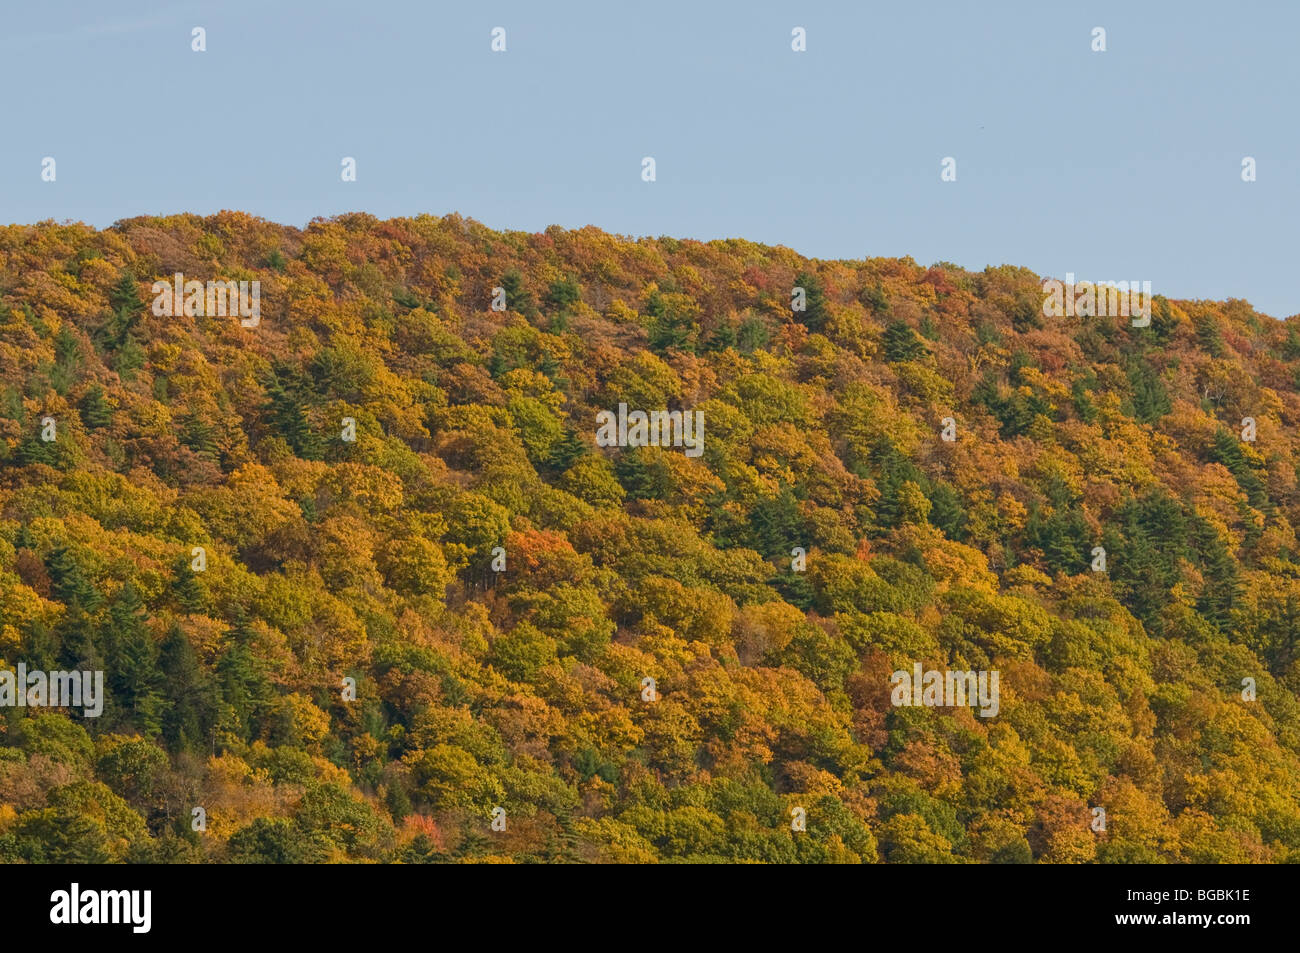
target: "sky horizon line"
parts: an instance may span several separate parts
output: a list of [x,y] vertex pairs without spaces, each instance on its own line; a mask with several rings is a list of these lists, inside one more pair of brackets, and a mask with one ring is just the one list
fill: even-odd
[[[539,229],[497,226],[459,210],[444,212],[420,212],[390,215],[380,215],[364,209],[355,209],[314,216],[299,225],[238,208],[223,208],[213,212],[178,211],[124,216],[105,226],[75,218],[56,219],[49,218],[31,222],[12,222],[3,227],[37,227],[45,224],[64,225],[83,225],[96,231],[105,231],[134,220],[185,217],[208,219],[227,213],[244,215],[275,226],[303,231],[315,220],[329,221],[356,215],[367,215],[381,222],[417,218],[427,216],[440,219],[455,215],[496,232],[541,235],[552,228],[575,232],[592,227],[606,235],[625,241],[655,240],[696,241],[704,244],[742,241],[768,248],[789,250],[809,262],[854,263],[874,260],[911,262],[925,268],[953,266],[969,273],[978,274],[989,269],[1005,267],[1020,268],[1031,272],[1043,282],[1051,280],[1065,281],[1070,272],[1050,274],[1016,262],[987,263],[982,266],[972,266],[948,259],[939,258],[928,263],[912,254],[884,254],[853,257],[809,254],[790,244],[755,239],[744,235],[731,235],[708,237],[665,233],[640,235],[609,229],[595,223],[577,226],[553,222]],[[1282,316],[1257,308],[1246,295],[1229,295],[1222,297],[1185,296],[1156,289],[1153,282],[1152,295],[1176,302],[1225,304],[1232,301],[1245,301],[1257,315],[1281,322],[1300,316],[1300,311]],[[1091,278],[1074,272],[1077,286],[1085,282],[1096,284],[1129,279]]]

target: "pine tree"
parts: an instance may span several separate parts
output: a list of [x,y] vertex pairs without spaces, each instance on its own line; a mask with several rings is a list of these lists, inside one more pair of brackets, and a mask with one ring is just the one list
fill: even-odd
[[1103,537],[1103,545],[1108,554],[1108,570],[1120,599],[1147,628],[1155,632],[1161,631],[1160,610],[1172,601],[1172,589],[1182,578],[1181,561],[1187,557],[1187,523],[1181,505],[1164,493],[1155,489],[1139,499],[1131,499],[1117,512],[1121,526],[1108,528]]
[[710,353],[736,347],[737,343],[737,335],[736,330],[732,325],[724,323],[714,329],[707,338],[702,348],[703,352]]
[[242,616],[236,622],[227,639],[228,647],[217,663],[217,673],[221,697],[234,721],[229,727],[236,729],[244,740],[252,738],[259,732],[273,701],[273,690],[263,664],[252,648],[253,632]]
[[115,371],[125,380],[129,381],[135,379],[135,372],[144,367],[145,353],[133,334],[128,329],[121,337],[115,345],[116,351],[113,358],[112,365]]
[[207,593],[196,572],[192,570],[189,559],[182,555],[178,560],[173,570],[172,591],[177,601],[186,612],[193,614],[201,613],[206,610]]
[[769,332],[762,319],[754,315],[749,315],[740,322],[736,334],[736,347],[742,354],[749,354],[766,346],[769,339]]
[[51,578],[51,591],[54,598],[71,608],[79,608],[87,612],[93,612],[102,602],[102,596],[86,576],[79,562],[67,546],[60,546],[52,551],[45,561],[46,568]]
[[863,305],[877,315],[887,314],[890,308],[889,301],[881,284],[877,283],[873,285],[864,287],[858,294],[858,299]]
[[1085,379],[1075,379],[1071,385],[1072,401],[1080,420],[1090,423],[1096,419],[1098,411],[1089,394],[1088,383]]
[[559,473],[566,471],[582,456],[589,452],[589,448],[576,431],[571,428],[566,427],[562,437],[552,447],[548,463],[551,469]]
[[162,681],[157,658],[157,649],[146,624],[148,616],[138,591],[129,581],[121,590],[110,606],[103,639],[110,666],[110,680],[118,710],[124,715],[129,714],[133,725],[146,735],[156,735],[161,728],[162,702]]
[[949,539],[959,542],[964,541],[967,536],[968,519],[961,496],[950,484],[940,481],[934,481],[928,486],[921,484],[932,504],[932,508],[929,519],[931,524],[941,529]]
[[109,292],[109,303],[113,310],[118,311],[125,310],[136,315],[145,309],[145,303],[140,296],[137,282],[135,276],[129,271],[124,271],[116,285]]
[[570,276],[552,282],[545,296],[545,303],[553,317],[567,315],[581,299],[581,290],[577,280]]
[[1204,583],[1196,608],[1199,612],[1222,629],[1226,627],[1231,619],[1231,612],[1242,590],[1237,565],[1223,539],[1210,523],[1198,518],[1195,522],[1193,536],[1195,545],[1194,551],[1199,554]]
[[278,374],[273,374],[267,385],[267,399],[264,409],[268,414],[271,429],[284,439],[297,456],[310,460],[317,460],[322,458],[322,443],[319,437],[310,427],[303,402],[296,392],[298,388],[284,386]]
[[886,326],[882,338],[885,362],[892,363],[917,360],[929,354],[928,348],[907,323],[896,319]]
[[161,727],[163,738],[175,750],[196,750],[201,747],[211,730],[214,708],[209,680],[201,668],[190,642],[178,623],[172,622],[160,647],[159,662],[167,704],[162,712]]
[[22,628],[22,658],[27,662],[29,669],[44,670],[48,671],[57,668],[60,652],[59,640],[54,632],[42,620],[29,620]]
[[657,459],[650,459],[646,449],[638,447],[623,452],[615,459],[615,475],[627,493],[629,498],[659,500],[664,499],[669,489],[667,476]]
[[78,405],[82,422],[86,429],[91,431],[103,428],[112,422],[113,412],[105,397],[105,392],[102,386],[97,383],[90,387],[82,398]]
[[1200,317],[1195,320],[1196,335],[1198,344],[1213,357],[1222,357],[1226,351],[1220,328],[1216,319],[1208,315]]
[[668,302],[657,288],[647,298],[646,313],[652,319],[648,330],[650,349],[658,354],[663,354],[670,350],[679,350],[693,353],[695,349],[695,340],[698,329],[693,321],[686,315],[681,313]]
[[[146,306],[140,296],[135,277],[127,270],[109,293],[109,302],[113,313],[109,320],[101,329],[98,335],[103,346],[110,351],[116,351],[133,342],[131,333],[137,326]],[[134,361],[133,354],[130,361]]]
[[819,333],[823,331],[830,317],[822,282],[815,274],[808,272],[800,272],[795,279],[795,286],[804,290],[804,308],[802,312],[795,311],[794,316],[797,321],[807,327],[810,332]]
[[1271,513],[1274,508],[1263,481],[1245,454],[1237,438],[1227,429],[1221,428],[1215,433],[1211,450],[1211,458],[1228,469],[1244,492],[1251,506],[1265,513]]
[[55,363],[49,374],[50,384],[59,395],[66,396],[74,380],[81,363],[79,348],[79,340],[68,324],[63,324],[60,328],[55,340]]
[[538,310],[535,297],[527,288],[522,273],[517,269],[511,268],[502,277],[500,286],[505,292],[507,309],[522,315],[531,320],[538,315]]
[[1042,550],[1047,568],[1054,573],[1073,575],[1087,568],[1087,555],[1091,547],[1086,522],[1081,512],[1075,509],[1054,509],[1049,512],[1038,506],[1034,506],[1026,526],[1026,537],[1030,544]]
[[783,599],[800,610],[806,611],[812,608],[816,601],[816,592],[808,577],[807,572],[796,572],[787,570],[778,573],[775,579],[775,586]]
[[1153,371],[1149,363],[1140,356],[1131,359],[1128,368],[1128,376],[1133,393],[1132,403],[1135,419],[1145,423],[1152,423],[1171,411],[1171,402],[1164,384]]
[[73,604],[67,610],[56,626],[55,637],[60,647],[59,658],[61,666],[66,669],[82,671],[103,671],[107,668],[99,642],[95,619],[78,604]]
[[752,528],[752,548],[766,558],[787,557],[795,545],[806,545],[804,522],[797,499],[790,485],[784,485],[775,498],[763,499],[754,505],[750,514],[750,524]]
[[31,550],[35,550],[36,546],[35,538],[28,524],[24,522],[19,524],[16,531],[13,544],[16,550],[26,549]]
[[863,474],[874,479],[880,494],[875,505],[875,524],[878,529],[893,528],[902,522],[902,510],[900,494],[904,483],[911,481],[923,487],[928,481],[915,465],[886,439],[882,437],[870,451],[868,472]]
[[219,451],[216,440],[216,433],[213,427],[198,414],[189,416],[182,427],[181,442],[198,455],[214,462],[219,459]]
[[58,442],[47,442],[41,439],[39,434],[32,433],[20,443],[17,452],[17,457],[20,464],[25,466],[39,464],[49,466],[57,466],[59,458],[56,450]]

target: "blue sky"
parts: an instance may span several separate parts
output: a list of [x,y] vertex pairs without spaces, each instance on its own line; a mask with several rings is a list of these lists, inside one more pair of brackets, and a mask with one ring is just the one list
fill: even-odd
[[[0,153],[0,222],[76,219],[101,227],[131,215],[240,209],[287,224],[358,209],[383,217],[457,211],[499,229],[594,226],[622,234],[755,239],[826,259],[910,255],[923,264],[947,260],[972,269],[1004,263],[1089,280],[1151,280],[1155,291],[1179,298],[1242,298],[1278,317],[1300,312],[1293,227],[1300,209],[1300,126],[1292,119],[1300,65],[1290,46],[1300,31],[1300,5],[1279,2],[875,3],[784,2],[480,3],[235,0],[186,3],[50,1],[6,7],[0,41],[8,88]],[[341,157],[357,158],[357,182],[340,182]],[[507,29],[507,53],[490,52],[490,30]],[[957,158],[957,182],[940,182],[940,160]],[[43,156],[57,159],[57,182],[39,179]],[[789,49],[794,26],[807,29],[807,53]],[[1241,182],[1241,159],[1257,159],[1258,181]],[[1094,26],[1107,29],[1107,53],[1090,50]],[[657,182],[641,181],[641,158],[656,158]],[[190,51],[194,26],[207,30],[207,52]]]

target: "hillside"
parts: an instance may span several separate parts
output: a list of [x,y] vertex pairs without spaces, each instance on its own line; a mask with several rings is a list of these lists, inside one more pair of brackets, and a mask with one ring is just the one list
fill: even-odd
[[[232,213],[126,220],[107,230],[57,223],[0,228],[0,671],[103,671],[102,714],[0,701],[0,861],[246,861],[1283,862],[1300,860],[1300,382],[1300,322],[1259,315],[1246,303],[1154,299],[1148,328],[1117,317],[1044,317],[1041,276],[1008,265],[977,272],[904,260],[818,261],[744,241],[631,240],[598,231],[497,232],[457,215],[381,221],[361,213],[292,228]],[[893,703],[891,673],[921,669],[998,673],[998,710]],[[597,419],[619,409],[699,414],[698,446],[605,446]],[[173,279],[260,283],[258,321],[155,307]]]

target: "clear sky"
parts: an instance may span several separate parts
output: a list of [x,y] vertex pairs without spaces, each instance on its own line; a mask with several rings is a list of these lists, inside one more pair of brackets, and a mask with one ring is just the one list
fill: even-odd
[[[1244,298],[1279,318],[1300,311],[1295,221],[1300,210],[1300,125],[1296,121],[1300,4],[1289,2],[871,2],[651,0],[640,2],[458,2],[215,0],[169,3],[152,0],[7,0],[0,15],[0,58],[6,73],[0,152],[0,222],[76,219],[101,227],[134,215],[238,209],[300,227],[316,216],[361,210],[383,217],[457,211],[497,229],[598,226],[622,234],[706,238],[743,237],[830,259],[910,255],[923,264],[947,260],[972,269],[1007,263],[1082,280],[1151,280],[1155,292],[1179,298]],[[957,158],[957,182],[940,182],[940,161]],[[357,159],[357,182],[339,180],[343,156]],[[656,158],[657,182],[641,181],[642,156]],[[1257,182],[1241,181],[1242,157],[1257,159]],[[491,52],[491,29],[505,27],[507,52]],[[791,51],[791,29],[807,30],[807,53]],[[40,181],[44,156],[57,159],[57,181]],[[190,50],[194,26],[206,28],[207,52]],[[1107,29],[1107,52],[1090,49],[1096,25]]]

